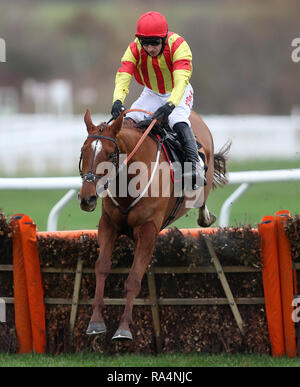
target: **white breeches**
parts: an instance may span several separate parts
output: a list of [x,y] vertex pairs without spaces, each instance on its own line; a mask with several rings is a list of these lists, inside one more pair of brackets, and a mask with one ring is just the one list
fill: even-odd
[[[193,104],[193,88],[189,83],[186,88],[185,92],[182,98],[179,103],[173,111],[169,116],[168,122],[171,130],[175,124],[179,122],[186,122],[190,126],[189,116],[190,116]],[[153,113],[160,107],[165,104],[170,96],[170,93],[164,94],[160,94],[155,92],[149,88],[145,87],[142,92],[140,96],[133,104],[130,109],[141,109],[146,110]],[[135,121],[138,122],[150,117],[152,117],[141,112],[132,112],[125,115],[131,118]]]

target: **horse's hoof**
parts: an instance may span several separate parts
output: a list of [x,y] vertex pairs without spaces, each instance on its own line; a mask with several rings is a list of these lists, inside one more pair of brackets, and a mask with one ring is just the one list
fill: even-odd
[[86,334],[90,335],[97,334],[105,333],[106,331],[106,327],[104,322],[91,322],[88,327],[86,331]]
[[120,329],[118,329],[112,338],[112,340],[133,340],[132,334],[131,334],[130,330]]
[[210,213],[210,222],[209,226],[213,224],[214,222],[215,224],[216,219],[217,219],[215,215],[212,213]]
[[197,220],[198,225],[201,227],[210,227],[216,220],[216,216],[213,214],[209,212],[209,218],[205,218],[204,216],[199,216],[199,218]]

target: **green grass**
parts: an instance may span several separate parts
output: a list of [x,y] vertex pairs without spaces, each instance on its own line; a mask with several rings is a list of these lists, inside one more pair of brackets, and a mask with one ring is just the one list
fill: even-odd
[[[268,183],[253,184],[239,200],[234,204],[231,212],[230,223],[231,226],[237,226],[245,224],[250,224],[255,227],[261,220],[264,215],[273,215],[276,211],[283,210],[289,210],[292,215],[300,212],[299,198],[300,196],[300,182]],[[56,203],[67,191],[56,190],[52,191],[20,191],[2,190],[0,193],[0,209],[8,216],[18,213],[23,213],[29,215],[37,225],[40,232],[46,230],[47,219],[51,209]],[[92,213],[88,213],[81,211],[75,198],[68,204],[60,214],[58,227],[60,230],[83,229],[96,229],[101,213],[101,204],[99,200],[97,209]],[[232,162],[228,164],[229,171],[255,170],[300,168],[300,160],[280,161],[265,161],[253,160],[248,162],[236,163]],[[210,210],[218,216],[222,205],[226,199],[238,186],[229,185],[223,188],[219,188],[211,192],[207,203]],[[197,217],[198,211],[194,208],[185,216],[180,219],[171,225],[180,228],[190,228],[197,227]]]
[[141,356],[129,354],[129,355],[106,356],[96,353],[80,353],[76,354],[50,355],[28,354],[19,355],[17,354],[0,354],[0,367],[96,367],[190,367],[300,367],[300,360],[296,358],[291,359],[286,357],[274,358],[268,355],[246,354],[236,354],[232,355],[228,354],[211,355],[191,353],[193,354],[167,354],[154,356],[146,355]]

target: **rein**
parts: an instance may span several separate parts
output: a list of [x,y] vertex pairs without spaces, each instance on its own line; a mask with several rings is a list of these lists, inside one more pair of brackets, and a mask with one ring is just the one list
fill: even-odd
[[[128,162],[136,152],[138,150],[145,138],[149,133],[157,121],[157,119],[153,119],[151,123],[143,134],[139,141],[137,143],[132,152],[127,157],[124,161],[125,166]],[[144,110],[138,109],[130,109],[132,110],[128,110],[124,111],[124,115],[125,114],[129,112],[136,111],[143,112],[150,115],[153,115],[153,113],[148,112]]]
[[[96,152],[96,146],[95,146],[91,163],[90,167],[87,173],[83,174],[82,171],[82,151],[81,153],[79,163],[79,172],[83,182],[91,182],[96,185],[97,180],[102,180],[104,177],[93,172],[93,166],[95,158]],[[145,138],[149,133],[155,124],[158,119],[153,119],[151,123],[141,137],[137,143],[133,150],[122,163],[121,168],[125,166],[139,148],[143,142]],[[120,151],[116,139],[112,137],[104,136],[99,134],[97,135],[88,135],[87,139],[88,138],[93,138],[97,140],[104,139],[111,141],[115,144],[115,151],[112,156],[113,160],[113,165],[116,166],[119,157]],[[130,112],[142,112],[149,115],[153,115],[153,113],[140,109],[127,109],[122,114],[124,115]],[[108,176],[103,186],[103,190],[107,190],[109,182],[109,178]],[[112,121],[112,117],[108,122],[108,123]],[[120,165],[119,168],[120,171]]]

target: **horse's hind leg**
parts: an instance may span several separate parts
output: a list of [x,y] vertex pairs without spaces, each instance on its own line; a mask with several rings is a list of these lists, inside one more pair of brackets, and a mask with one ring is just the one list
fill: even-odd
[[216,220],[216,216],[209,211],[206,205],[206,202],[210,192],[213,183],[214,169],[214,160],[212,157],[208,162],[208,169],[206,175],[207,180],[207,184],[204,188],[204,201],[203,205],[199,209],[199,213],[197,222],[200,227],[208,227],[212,225]]
[[125,283],[126,299],[125,309],[120,321],[119,327],[112,339],[127,339],[132,340],[132,335],[129,326],[132,322],[132,312],[134,300],[140,292],[142,279],[147,268],[152,258],[153,251],[156,243],[158,232],[154,223],[152,222],[148,222],[135,228],[134,229],[135,250],[133,263],[128,277]]
[[103,318],[102,314],[102,310],[104,305],[103,299],[104,293],[104,287],[106,278],[110,271],[111,265],[111,257],[115,241],[118,235],[117,230],[113,228],[108,221],[108,217],[104,212],[99,222],[98,237],[98,242],[100,247],[99,256],[95,264],[96,286],[95,295],[93,303],[93,313],[88,327],[86,333],[89,334],[98,334],[106,332],[106,327]]
[[197,222],[200,227],[208,227],[212,225],[216,220],[216,216],[209,211],[205,203],[203,206],[199,208],[199,214]]

